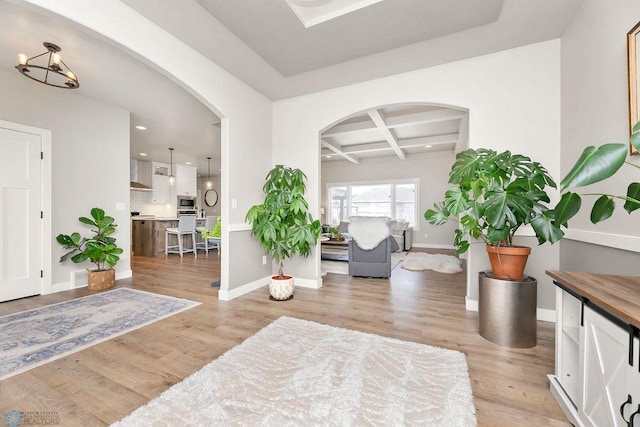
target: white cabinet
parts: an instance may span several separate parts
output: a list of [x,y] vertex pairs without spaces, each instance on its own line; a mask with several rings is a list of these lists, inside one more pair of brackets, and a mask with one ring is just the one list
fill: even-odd
[[581,301],[572,295],[556,287],[557,313],[556,311],[558,327],[556,331],[556,368],[557,380],[561,385],[574,406],[577,401],[578,391],[579,350],[581,311]]
[[[578,415],[586,426],[611,426],[622,427],[628,425],[620,413],[620,408],[631,392],[627,380],[632,367],[628,364],[629,358],[629,333],[616,324],[586,306],[584,313],[583,339],[581,349],[583,354],[581,359],[583,372],[582,395],[578,408]],[[636,395],[633,399],[636,405],[629,405],[629,414],[634,411],[630,408],[637,405],[640,395]]]
[[[556,293],[556,359],[555,374],[549,376],[551,391],[570,421],[575,425],[581,426],[614,427],[640,427],[640,347],[636,329],[623,322],[616,317],[583,298],[558,287]],[[630,425],[631,415],[638,412],[633,419],[634,423]],[[630,403],[624,404],[630,398]]]
[[179,196],[185,196],[196,197],[197,185],[197,168],[192,166],[181,164],[176,164],[176,169],[175,173],[176,177],[176,194]]
[[169,204],[171,201],[171,188],[168,175],[169,171],[169,166],[168,164],[153,162],[152,167],[153,172],[152,177],[152,189],[153,187],[152,200],[152,204]]

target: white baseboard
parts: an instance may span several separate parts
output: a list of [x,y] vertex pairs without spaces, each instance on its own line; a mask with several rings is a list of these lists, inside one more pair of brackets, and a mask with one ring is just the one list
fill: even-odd
[[555,323],[556,319],[556,311],[554,310],[547,309],[537,308],[536,316],[538,321],[543,321]]
[[[267,276],[257,280],[228,291],[229,290],[220,289],[218,298],[224,301],[228,301],[268,285],[271,276]],[[318,289],[322,287],[322,279],[312,280],[314,279],[303,279],[294,277],[294,283],[296,287],[301,287],[314,289]]]
[[317,279],[309,279],[295,278],[294,276],[294,283],[296,287],[301,287],[315,289],[320,289],[322,286],[322,280],[321,278]]
[[418,243],[414,243],[413,242],[412,247],[421,248],[443,249],[451,249],[451,250],[455,249],[453,245],[448,245],[432,244]]
[[[70,273],[70,281],[57,283],[51,285],[51,293],[60,292],[88,286],[88,275],[86,270],[77,270]],[[125,270],[127,271],[116,272],[115,279],[118,280],[132,277],[132,270]]]
[[72,289],[71,284],[70,282],[62,282],[58,283],[52,284],[50,293],[53,293],[65,291]]
[[[536,319],[540,321],[545,321],[555,323],[556,318],[556,314],[555,310],[551,310],[547,309],[537,308],[536,311]],[[469,299],[465,296],[465,307],[467,311],[473,311],[478,312],[478,301]]]
[[259,279],[236,288],[230,290],[226,290],[221,288],[219,291],[218,298],[224,301],[229,301],[233,299],[258,289],[269,284],[270,276],[266,276]]
[[467,311],[473,311],[477,312],[478,310],[478,301],[476,300],[472,300],[465,296],[465,307]]

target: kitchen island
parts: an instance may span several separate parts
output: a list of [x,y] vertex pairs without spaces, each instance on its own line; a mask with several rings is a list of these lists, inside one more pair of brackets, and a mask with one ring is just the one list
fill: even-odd
[[[132,255],[136,256],[157,257],[165,257],[165,232],[167,228],[178,227],[178,217],[172,217],[136,216],[131,218],[132,222],[131,228],[132,232],[131,241]],[[204,226],[205,222],[204,218],[197,220],[197,227]],[[185,240],[185,247],[190,248],[191,242],[190,238]]]

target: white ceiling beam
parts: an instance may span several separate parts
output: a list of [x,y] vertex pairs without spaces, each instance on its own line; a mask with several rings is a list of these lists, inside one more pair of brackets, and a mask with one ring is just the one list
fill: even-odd
[[330,150],[336,154],[351,162],[355,164],[359,164],[360,163],[359,159],[356,158],[345,153],[341,150],[323,139],[321,143],[323,147],[324,147]]
[[448,109],[441,109],[421,112],[402,115],[387,117],[386,120],[386,126],[390,128],[419,125],[420,124],[434,123],[453,120],[460,120],[468,114],[464,111],[456,110],[446,108]]
[[454,133],[452,134],[448,134],[428,136],[422,137],[410,138],[399,140],[399,145],[403,148],[409,148],[421,146],[431,145],[431,146],[444,144],[457,143],[459,139],[459,133]]
[[[398,143],[401,148],[411,148],[429,145],[433,146],[450,144],[458,142],[458,133],[453,134],[436,135],[423,137],[410,138],[398,140]],[[378,142],[374,142],[350,145],[342,148],[342,152],[346,154],[358,154],[372,152],[387,151],[391,151],[392,149],[386,141],[384,142],[380,141]]]
[[406,160],[406,156],[400,147],[399,147],[397,139],[391,130],[387,126],[383,117],[380,111],[376,109],[372,109],[367,111],[369,115],[374,123],[383,134],[385,138],[393,150],[400,159]]
[[333,137],[356,132],[371,130],[375,130],[376,126],[372,123],[368,121],[364,121],[362,122],[358,122],[345,124],[341,125],[337,125],[333,127],[322,133],[322,137]]

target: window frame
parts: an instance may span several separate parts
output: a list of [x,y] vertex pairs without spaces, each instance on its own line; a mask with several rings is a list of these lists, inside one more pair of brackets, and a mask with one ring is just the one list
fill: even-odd
[[332,188],[337,187],[346,187],[347,201],[346,207],[347,212],[351,212],[351,206],[352,186],[375,185],[390,185],[391,189],[391,199],[390,203],[392,219],[395,219],[397,203],[396,196],[396,185],[409,184],[414,184],[414,224],[411,226],[415,232],[420,230],[420,219],[419,215],[420,209],[420,178],[406,178],[404,179],[382,180],[348,181],[344,182],[330,182],[326,183],[325,192],[326,198],[325,203],[327,215],[327,223],[329,223],[330,217]]

